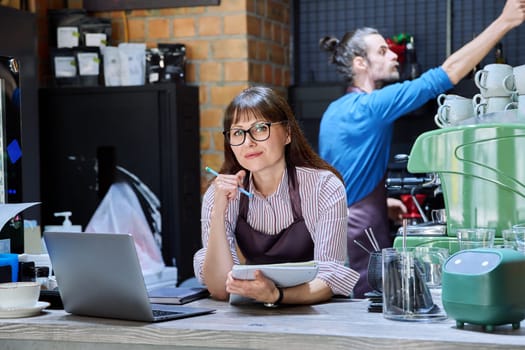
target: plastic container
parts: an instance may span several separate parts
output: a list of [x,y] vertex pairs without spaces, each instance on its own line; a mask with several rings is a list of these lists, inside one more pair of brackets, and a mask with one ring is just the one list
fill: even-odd
[[18,280],[18,269],[19,269],[18,265],[19,261],[18,258],[18,254],[3,253],[5,254],[0,254],[0,266],[10,266],[11,268],[11,282],[17,282]]

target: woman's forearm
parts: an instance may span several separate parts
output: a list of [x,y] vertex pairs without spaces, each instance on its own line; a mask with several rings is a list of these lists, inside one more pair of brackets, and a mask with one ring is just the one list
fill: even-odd
[[284,289],[284,296],[282,302],[284,304],[311,304],[318,303],[326,301],[331,298],[333,294],[329,286],[324,282],[317,278],[310,282],[297,286]]
[[229,271],[231,271],[233,264],[233,260],[226,234],[224,214],[216,213],[212,210],[209,235],[207,248],[203,265],[203,275],[205,284],[213,297],[222,300],[228,299],[228,294],[226,291],[225,282]]

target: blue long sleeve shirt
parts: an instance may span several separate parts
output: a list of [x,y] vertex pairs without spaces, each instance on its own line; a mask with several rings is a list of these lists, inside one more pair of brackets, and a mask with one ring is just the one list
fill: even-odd
[[362,92],[353,92],[345,95],[330,104],[321,119],[319,138],[319,152],[322,158],[332,165],[340,172],[344,179],[346,190],[348,207],[359,201],[371,193],[385,175],[388,165],[394,121],[400,117],[420,107],[426,102],[453,87],[452,83],[443,69],[440,67],[429,70],[416,79],[390,85],[370,93]]

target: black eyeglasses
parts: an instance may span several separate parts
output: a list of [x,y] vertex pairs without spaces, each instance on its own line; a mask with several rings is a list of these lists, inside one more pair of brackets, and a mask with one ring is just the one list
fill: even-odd
[[233,128],[222,132],[228,142],[232,146],[237,146],[241,145],[245,142],[246,138],[246,134],[249,134],[251,138],[255,141],[263,141],[267,140],[270,136],[270,129],[271,125],[285,123],[288,121],[280,121],[278,122],[260,122],[255,124],[248,129]]

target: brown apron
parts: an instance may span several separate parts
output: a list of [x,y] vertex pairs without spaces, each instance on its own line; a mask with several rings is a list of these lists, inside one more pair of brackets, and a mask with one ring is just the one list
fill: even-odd
[[[314,254],[314,244],[303,217],[295,167],[287,166],[289,191],[294,221],[289,227],[274,235],[270,235],[253,229],[247,222],[247,217],[249,206],[249,197],[241,195],[239,207],[239,215],[237,221],[235,232],[236,240],[239,248],[246,259],[247,264],[260,264],[294,262],[299,262],[313,260]],[[246,176],[244,183],[245,189],[249,184],[249,176]]]
[[367,281],[367,274],[369,258],[369,253],[354,243],[355,239],[367,247],[370,251],[374,250],[364,230],[371,227],[375,237],[381,249],[387,247],[391,247],[394,239],[390,233],[386,200],[385,177],[368,196],[367,196],[349,207],[348,233],[348,241],[347,241],[349,261],[349,267],[359,272],[360,277],[354,289],[354,298],[363,298],[365,292],[372,290]]

